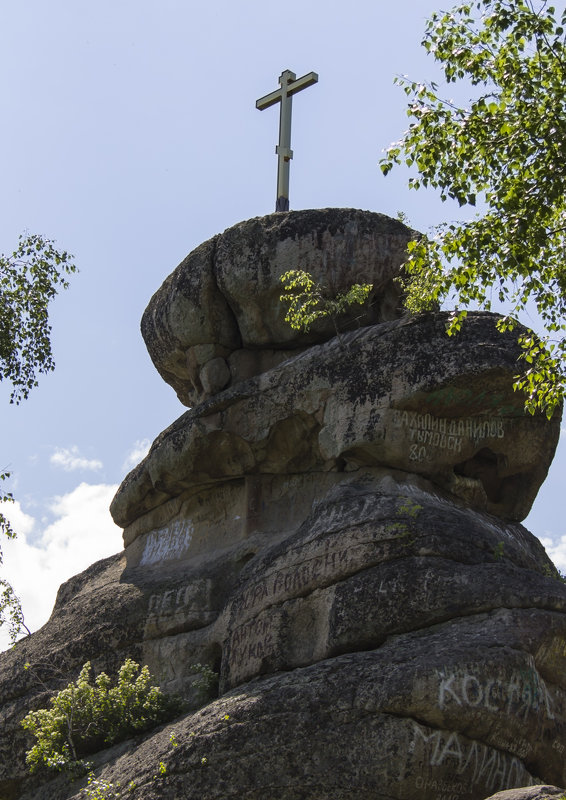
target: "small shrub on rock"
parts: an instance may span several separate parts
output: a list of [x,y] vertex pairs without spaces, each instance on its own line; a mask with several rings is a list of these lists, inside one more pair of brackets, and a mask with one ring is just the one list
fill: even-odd
[[178,714],[180,709],[178,700],[163,694],[158,686],[151,685],[153,679],[147,666],[141,667],[131,659],[127,659],[120,668],[115,683],[103,671],[92,682],[90,661],[83,666],[77,680],[50,699],[50,707],[29,712],[22,721],[22,727],[36,737],[36,744],[26,753],[26,760],[32,772],[42,767],[58,771],[66,770],[75,774],[83,772],[89,767],[82,757],[122,740],[134,734],[146,731]]
[[281,301],[290,305],[284,320],[294,329],[306,332],[315,321],[329,316],[332,320],[338,335],[337,318],[353,304],[363,305],[368,299],[374,284],[353,284],[346,293],[339,293],[332,297],[327,296],[328,288],[316,282],[310,273],[300,270],[292,270],[285,273],[280,279],[285,291],[280,297]]
[[191,666],[191,671],[199,676],[192,682],[192,686],[197,690],[202,700],[207,700],[212,697],[217,695],[219,676],[209,665],[197,663]]

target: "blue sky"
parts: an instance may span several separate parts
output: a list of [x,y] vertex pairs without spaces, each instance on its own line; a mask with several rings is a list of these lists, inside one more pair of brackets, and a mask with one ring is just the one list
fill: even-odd
[[[139,332],[141,313],[160,283],[195,246],[234,223],[274,211],[278,107],[257,112],[254,101],[277,87],[277,77],[287,67],[299,76],[314,69],[320,82],[294,97],[290,208],[357,207],[394,215],[403,210],[420,230],[461,213],[431,194],[408,192],[406,171],[399,168],[383,179],[377,164],[384,147],[400,137],[407,123],[404,93],[392,83],[396,74],[408,74],[418,80],[438,78],[436,66],[419,45],[427,16],[439,6],[432,0],[368,1],[309,0],[286,7],[263,0],[158,0],[103,0],[89,4],[68,0],[7,0],[0,11],[0,59],[2,87],[0,251],[11,252],[23,231],[43,233],[74,254],[80,272],[53,307],[53,343],[57,367],[19,407],[8,405],[9,387],[0,385],[2,445],[0,467],[11,469],[18,506],[11,511],[20,531],[19,542],[5,544],[5,572],[23,597],[27,622],[35,628],[49,616],[58,584],[96,559],[121,550],[121,535],[106,511],[117,485],[156,435],[185,409],[152,366]],[[566,533],[559,501],[566,461],[564,441],[526,525],[544,540],[557,563],[566,570]]]

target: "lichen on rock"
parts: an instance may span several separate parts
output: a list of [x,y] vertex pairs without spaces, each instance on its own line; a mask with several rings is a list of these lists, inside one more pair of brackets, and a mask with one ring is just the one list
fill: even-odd
[[[342,315],[338,323],[343,330],[397,318],[402,310],[400,286],[393,279],[399,275],[408,241],[417,234],[400,222],[377,213],[350,209],[323,209],[272,214],[243,222],[214,237],[189,254],[153,296],[142,318],[142,333],[152,360],[162,377],[173,387],[184,404],[192,406],[226,386],[266,370],[298,350],[335,337],[335,320],[319,321],[308,335],[293,330],[285,321],[286,309],[280,298],[282,291],[280,279],[288,270],[302,269],[310,273],[330,296],[348,289],[352,283],[371,283],[373,288],[366,304]],[[211,370],[224,377],[210,384]]]
[[[169,725],[94,756],[94,773],[135,800],[186,798],[266,800],[481,800],[502,790],[521,791],[500,800],[553,800],[566,782],[566,587],[537,539],[521,525],[547,473],[560,434],[560,417],[525,416],[522,397],[512,390],[519,352],[515,334],[497,332],[495,314],[471,313],[458,337],[447,337],[444,311],[411,317],[403,313],[399,283],[406,244],[414,233],[397,221],[370,212],[330,209],[276,214],[239,224],[195,249],[153,296],[141,324],[156,369],[191,408],[157,437],[147,456],[124,480],[111,506],[113,517],[124,529],[125,551],[63,584],[49,624],[0,657],[0,800],[83,800],[85,784],[27,778],[23,757],[26,744],[19,720],[90,659],[95,669],[111,670],[127,656],[148,665],[163,690],[181,695],[190,708]],[[323,321],[300,335],[284,323],[279,275],[292,268],[306,269],[336,292],[357,281],[375,285],[368,307],[336,321]],[[220,677],[205,699],[195,690],[195,664]],[[22,667],[27,661],[36,665],[41,685]]]

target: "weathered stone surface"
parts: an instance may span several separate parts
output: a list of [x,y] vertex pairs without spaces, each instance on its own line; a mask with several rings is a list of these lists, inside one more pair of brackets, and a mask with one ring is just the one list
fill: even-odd
[[[29,704],[42,699],[22,663],[55,663],[63,656],[65,678],[75,675],[82,660],[94,656],[97,668],[111,668],[128,653],[149,664],[164,687],[191,698],[192,663],[209,663],[221,671],[221,699],[144,740],[100,755],[97,762],[107,780],[138,784],[132,798],[218,797],[352,799],[360,797],[436,800],[441,782],[462,800],[480,800],[497,789],[543,781],[566,784],[565,762],[560,747],[566,734],[566,585],[548,576],[553,570],[539,542],[524,528],[463,507],[405,481],[399,482],[377,470],[341,474],[341,483],[331,482],[303,521],[280,518],[280,530],[255,532],[218,550],[202,551],[191,560],[157,551],[151,563],[129,567],[123,558],[111,559],[62,587],[52,620],[45,628],[0,658],[0,694],[6,730],[17,730],[17,721]],[[22,736],[8,737],[10,754],[0,787],[23,787]],[[78,789],[54,783],[43,790],[32,784],[29,799],[78,797]],[[167,778],[154,781],[158,761],[167,763]],[[180,746],[172,748],[168,739],[173,731]],[[118,619],[123,627],[108,641]],[[73,646],[62,646],[70,634]]]
[[[535,652],[547,641],[564,633],[564,619],[552,622],[527,609],[466,618],[457,628],[451,623],[397,637],[378,650],[338,656],[315,665],[255,681],[230,692],[201,711],[180,720],[122,752],[107,752],[101,773],[106,779],[126,787],[133,777],[136,785],[128,795],[137,800],[217,798],[340,800],[391,798],[398,800],[436,800],[440,795],[476,800],[506,786],[540,784],[539,770],[554,776],[551,780],[564,783],[564,762],[557,757],[549,759],[541,740],[564,731],[553,727],[552,716],[565,696],[539,676]],[[59,795],[50,786],[25,798],[39,800],[81,796],[76,786]],[[167,766],[164,777],[155,778],[160,760]],[[505,664],[507,652],[513,656],[509,672]],[[173,733],[178,746],[169,744]]]
[[227,386],[230,381],[231,374],[230,369],[227,363],[223,358],[218,357],[207,361],[200,371],[199,376],[205,393],[210,396],[216,394]]
[[[142,333],[152,360],[162,377],[174,388],[182,402],[190,406],[225,387],[227,382],[247,378],[279,363],[278,350],[300,348],[335,336],[335,322],[329,319],[317,323],[308,335],[293,330],[285,321],[286,307],[279,301],[282,290],[280,278],[286,271],[300,269],[310,272],[317,281],[327,287],[330,296],[348,289],[354,283],[372,283],[374,288],[365,307],[354,306],[337,321],[342,330],[396,318],[401,314],[400,289],[393,281],[406,257],[406,244],[417,234],[398,221],[377,213],[350,209],[322,209],[272,214],[238,224],[194,250],[166,280],[150,301],[142,320]],[[223,381],[210,381],[210,360],[217,362],[214,371],[222,373]],[[256,356],[258,348],[264,351],[259,362]]]
[[[291,329],[284,319],[284,311],[280,301],[281,288],[280,277],[289,270],[301,269],[310,273],[316,281],[327,287],[331,296],[348,289],[352,283],[374,283],[371,303],[360,320],[359,306],[346,313],[345,318],[360,324],[370,324],[396,318],[401,314],[400,292],[392,282],[406,258],[406,245],[416,234],[400,222],[376,213],[354,209],[315,209],[268,216],[247,221],[228,229],[218,240],[215,263],[218,286],[236,316],[243,345],[247,347],[261,347],[305,340],[305,336]],[[321,323],[314,337],[307,337],[306,341],[320,341],[334,337],[335,329],[331,320]]]
[[150,355],[160,374],[180,395],[184,395],[186,386],[199,385],[199,370],[208,360],[224,356],[240,346],[240,337],[235,320],[222,294],[218,292],[213,274],[213,261],[217,236],[194,250],[165,281],[160,289],[160,304],[153,298],[145,312],[142,321],[142,332],[146,341],[150,343]]
[[565,794],[565,790],[559,788],[554,786],[542,785],[538,785],[503,791],[491,796],[488,800],[562,800]]
[[458,608],[458,616],[487,613],[503,608],[539,608],[566,613],[566,587],[542,575],[544,556],[541,545],[520,526],[502,526],[487,516],[454,506],[409,485],[399,486],[387,478],[377,485],[368,474],[365,481],[352,479],[350,483],[337,486],[318,502],[297,533],[248,562],[228,603],[229,620],[222,662],[224,687],[232,687],[261,673],[293,669],[342,653],[377,647],[393,635],[423,628],[450,619]]
[[[142,463],[126,478],[111,507],[115,520],[124,527],[125,552],[99,563],[62,586],[49,624],[0,657],[0,800],[84,800],[84,783],[28,777],[24,765],[25,738],[18,722],[30,708],[46,705],[49,694],[76,677],[87,658],[97,670],[114,671],[127,655],[148,666],[166,691],[179,693],[186,704],[175,723],[92,756],[95,772],[133,800],[225,800],[482,800],[497,791],[523,786],[516,800],[555,797],[542,783],[566,786],[566,588],[538,540],[520,525],[548,469],[559,434],[560,419],[524,416],[522,398],[511,389],[519,355],[515,335],[497,333],[494,314],[471,314],[458,337],[445,336],[446,313],[394,320],[398,289],[392,282],[408,232],[375,214],[324,211],[277,215],[238,226],[194,251],[152,300],[143,320],[158,368],[185,398],[211,396],[163,431]],[[329,278],[335,290],[355,279],[376,282],[375,304],[360,329],[334,337],[321,325],[310,339],[285,338],[280,325],[278,274],[295,266]],[[203,701],[193,684],[197,662],[219,673],[218,697]]]
[[[121,554],[99,562],[69,581],[60,588],[50,623],[32,636],[22,641],[14,648],[0,655],[0,799],[5,800],[18,796],[20,783],[26,774],[24,759],[26,737],[19,723],[30,709],[47,705],[48,689],[59,689],[66,685],[71,677],[75,678],[83,663],[90,659],[97,670],[107,669],[113,672],[128,653],[140,653],[138,645],[143,631],[141,594],[135,587],[119,582],[125,566],[125,558]],[[33,669],[26,670],[23,665],[29,662]]]
[[128,527],[170,499],[211,483],[237,479],[247,475],[340,471],[361,466],[379,466],[422,476],[471,505],[509,519],[524,519],[545,476],[558,440],[560,425],[558,414],[550,423],[544,418],[524,415],[522,397],[512,389],[518,351],[516,333],[503,335],[495,329],[496,316],[483,313],[471,314],[458,337],[445,336],[446,313],[439,313],[365,328],[318,346],[257,377],[226,390],[212,400],[188,412],[159,436],[145,460],[126,477],[110,508],[116,523],[126,528],[126,542],[132,538]]

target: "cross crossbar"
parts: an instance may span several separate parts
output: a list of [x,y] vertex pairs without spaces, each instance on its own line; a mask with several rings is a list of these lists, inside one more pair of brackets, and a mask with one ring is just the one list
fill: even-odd
[[287,211],[289,207],[289,163],[293,156],[291,145],[292,96],[298,92],[318,82],[318,76],[315,72],[311,72],[297,79],[295,73],[289,70],[284,70],[279,78],[280,88],[268,94],[256,101],[256,108],[261,111],[279,102],[280,108],[279,142],[275,149],[278,156],[278,167],[277,190],[276,211]]

